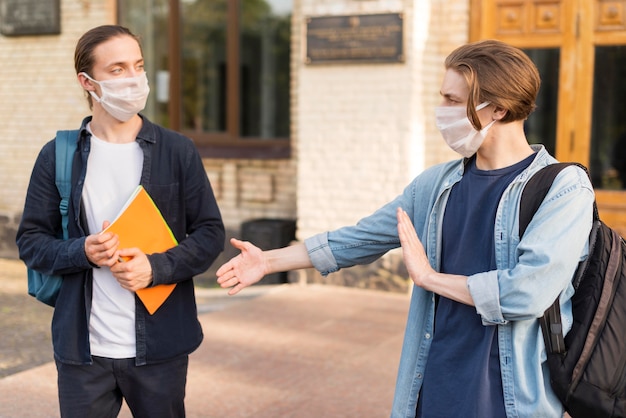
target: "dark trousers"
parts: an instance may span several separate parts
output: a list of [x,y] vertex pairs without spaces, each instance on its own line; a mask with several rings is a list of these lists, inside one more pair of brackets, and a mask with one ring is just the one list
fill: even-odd
[[57,362],[59,400],[61,418],[113,418],[118,416],[124,398],[135,418],[185,418],[184,398],[188,365],[188,355],[170,361],[151,365],[135,366],[134,359],[113,359],[93,357],[93,365],[74,365]]

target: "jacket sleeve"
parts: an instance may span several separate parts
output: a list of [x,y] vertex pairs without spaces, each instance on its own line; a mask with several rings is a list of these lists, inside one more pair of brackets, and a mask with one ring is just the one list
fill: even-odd
[[[67,274],[91,267],[86,257],[84,249],[85,237],[70,237],[66,242],[62,238],[61,215],[59,210],[60,196],[55,183],[55,148],[54,141],[50,141],[41,150],[34,165],[26,195],[24,207],[16,238],[16,242],[20,257],[28,267],[46,274]],[[73,206],[70,201],[70,223],[72,223]]]
[[[224,249],[225,231],[219,208],[200,156],[190,140],[176,138],[181,148],[174,152],[179,156],[179,160],[176,164],[177,180],[174,184],[177,190],[173,190],[174,202],[170,202],[163,214],[177,239],[179,245],[163,253],[149,255],[153,271],[153,285],[179,282],[190,278],[207,270]],[[160,156],[156,161],[162,161]]]
[[380,208],[372,214],[358,221],[357,225],[344,227],[327,233],[319,234],[310,238],[305,241],[312,262],[315,268],[325,275],[346,267],[368,264],[376,260],[390,250],[400,247],[397,225],[397,208],[401,207],[410,215],[417,233],[428,252],[428,244],[424,238],[426,234],[428,217],[443,185],[441,179],[446,177],[446,172],[455,168],[456,164],[448,164],[433,167],[416,177],[404,190],[402,194]]

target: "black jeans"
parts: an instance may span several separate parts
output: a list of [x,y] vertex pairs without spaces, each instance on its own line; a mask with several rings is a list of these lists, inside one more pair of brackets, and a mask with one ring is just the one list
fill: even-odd
[[151,365],[135,366],[134,359],[114,359],[93,357],[93,365],[74,365],[57,362],[59,399],[61,418],[113,418],[118,416],[124,398],[135,418],[185,418],[184,398],[188,365],[188,355],[170,361]]

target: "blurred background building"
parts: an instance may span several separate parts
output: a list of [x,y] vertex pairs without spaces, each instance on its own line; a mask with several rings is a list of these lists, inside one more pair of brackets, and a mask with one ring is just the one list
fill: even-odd
[[[529,141],[544,144],[559,160],[584,162],[590,169],[602,218],[626,235],[626,23],[626,0],[613,0],[29,0],[0,0],[0,257],[17,258],[14,240],[32,167],[39,150],[60,129],[75,129],[90,111],[73,69],[74,44],[86,30],[101,24],[122,23],[141,37],[152,92],[144,114],[155,122],[188,135],[196,142],[215,192],[230,236],[240,236],[262,245],[279,245],[357,221],[400,193],[415,175],[428,167],[455,157],[442,140],[434,124],[434,108],[438,103],[444,57],[456,47],[469,41],[496,37],[524,49],[538,66],[543,80],[537,110],[526,124]],[[327,281],[367,287],[406,289],[406,282],[397,251],[369,266],[335,273]],[[300,279],[319,281],[317,273],[308,271]]]

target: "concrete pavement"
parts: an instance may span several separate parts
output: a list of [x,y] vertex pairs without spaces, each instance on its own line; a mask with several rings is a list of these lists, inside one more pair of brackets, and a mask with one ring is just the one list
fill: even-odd
[[[333,286],[287,284],[251,287],[234,297],[228,297],[223,289],[198,289],[198,302],[205,339],[201,347],[190,357],[186,402],[188,417],[210,418],[239,417],[271,418],[346,417],[372,418],[389,416],[409,300],[408,295]],[[59,416],[56,389],[56,371],[53,363],[46,364],[0,379],[0,418],[53,418]],[[125,406],[119,417],[132,417]]]

